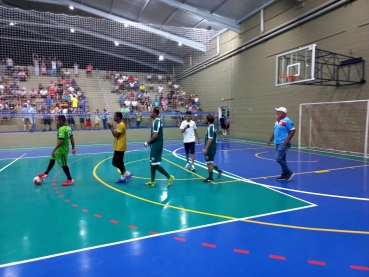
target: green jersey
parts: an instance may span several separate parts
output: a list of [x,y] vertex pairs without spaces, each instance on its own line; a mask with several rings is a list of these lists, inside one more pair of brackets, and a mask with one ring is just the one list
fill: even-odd
[[163,148],[163,129],[161,120],[158,118],[156,118],[153,123],[151,129],[151,138],[155,132],[158,132],[158,135],[155,141],[151,143],[151,149],[154,150],[162,150]]
[[68,155],[69,151],[69,140],[72,135],[73,137],[72,130],[69,126],[63,126],[61,127],[60,127],[57,133],[57,143],[59,143],[60,139],[64,139],[63,143],[56,151],[56,153],[61,154]]
[[212,125],[209,125],[205,136],[205,144],[206,146],[209,139],[213,139],[207,151],[208,154],[215,154],[216,152],[217,146],[216,135],[217,137],[216,130],[214,124],[210,124]]

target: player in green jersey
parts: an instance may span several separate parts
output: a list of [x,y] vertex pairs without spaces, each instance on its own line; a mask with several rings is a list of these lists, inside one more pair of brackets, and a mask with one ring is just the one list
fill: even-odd
[[74,138],[73,139],[72,129],[67,125],[66,119],[64,115],[59,115],[56,120],[56,123],[58,127],[57,138],[57,145],[53,150],[50,159],[49,165],[47,169],[44,173],[38,174],[39,177],[44,178],[48,178],[48,174],[55,164],[55,160],[61,166],[67,177],[67,180],[61,186],[68,186],[74,183],[74,181],[71,176],[68,165],[69,141],[70,139],[72,146],[72,154],[74,155],[76,154]]
[[219,169],[214,162],[215,154],[216,154],[217,144],[216,138],[217,136],[216,129],[213,123],[214,123],[214,116],[210,114],[209,113],[206,117],[205,122],[208,126],[208,128],[205,137],[205,146],[202,152],[205,156],[205,163],[207,164],[209,175],[210,176],[202,181],[207,182],[213,182],[213,169],[217,170],[218,172],[218,178],[220,178],[223,171]]
[[159,117],[159,108],[155,108],[151,111],[150,116],[153,120],[151,131],[151,137],[149,141],[145,142],[145,146],[150,146],[151,150],[150,152],[151,174],[151,181],[146,183],[145,185],[150,186],[155,186],[155,174],[157,170],[168,178],[167,186],[170,187],[175,179],[174,176],[168,174],[166,170],[161,166],[161,160],[164,140],[163,139],[163,128],[162,123]]

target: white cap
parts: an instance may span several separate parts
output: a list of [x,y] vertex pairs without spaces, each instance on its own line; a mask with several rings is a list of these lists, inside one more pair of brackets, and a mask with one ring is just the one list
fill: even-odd
[[284,107],[278,107],[280,108],[275,108],[276,111],[281,111],[286,114],[287,114],[287,109]]

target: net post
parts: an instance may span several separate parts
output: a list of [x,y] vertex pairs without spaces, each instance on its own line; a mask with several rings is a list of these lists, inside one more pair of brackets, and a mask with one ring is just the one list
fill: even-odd
[[368,142],[369,136],[368,138],[369,134],[369,100],[367,101],[367,105],[366,122],[365,133],[365,137],[364,148],[365,146],[364,153],[364,158],[367,158],[368,156]]
[[298,136],[298,148],[300,151],[301,145],[301,132],[302,116],[302,104],[300,104],[299,113],[299,129],[298,133],[299,131]]

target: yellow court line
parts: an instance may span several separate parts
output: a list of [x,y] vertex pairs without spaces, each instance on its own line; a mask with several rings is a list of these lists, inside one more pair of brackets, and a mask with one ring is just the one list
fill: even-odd
[[[266,160],[275,161],[275,159],[272,159],[261,157],[258,155],[263,153],[267,153],[270,151],[265,151],[267,152],[260,152],[255,154],[255,158],[256,157],[260,159]],[[298,163],[305,162],[318,162],[318,160],[308,161],[290,161],[290,160],[287,162],[300,162]]]
[[[99,178],[96,173],[97,169],[102,163],[111,158],[110,157],[103,160],[96,165],[93,170],[93,176],[101,183],[107,187],[128,196],[142,201],[161,206],[179,210],[199,214],[221,218],[232,220],[236,220],[240,218],[238,218],[222,215],[210,213],[203,212],[175,206],[165,204],[147,199],[124,191],[116,188],[108,184]],[[242,222],[252,223],[257,224],[270,226],[287,228],[305,230],[315,231],[332,232],[341,233],[362,234],[369,235],[368,231],[344,230],[339,229],[335,229],[317,228],[300,226],[281,224],[244,219],[243,218]],[[196,175],[196,172],[188,171]],[[186,169],[181,167],[184,171]],[[173,162],[169,161],[169,162],[174,164]]]
[[[341,170],[350,169],[358,168],[367,167],[369,166],[369,164],[365,164],[365,165],[356,166],[352,166],[339,168],[335,168],[323,170],[320,170],[320,172],[316,171],[302,172],[297,172],[294,174],[298,175],[301,175],[315,173],[320,173],[321,171],[326,172]],[[265,179],[270,178],[277,177],[280,175],[274,175],[270,176],[257,177],[249,178],[244,178],[250,180],[261,179]]]
[[316,173],[327,173],[331,171],[329,170],[321,170],[317,171],[313,171]]
[[227,219],[234,220],[238,218],[233,217],[216,214],[198,211],[171,205],[161,203],[144,198],[138,196],[124,191],[116,188],[108,184],[99,178],[96,172],[97,169],[102,163],[111,158],[111,157],[103,160],[97,164],[94,168],[93,172],[93,176],[101,183],[107,187],[121,193],[133,198],[135,198],[142,201],[161,206],[179,210],[184,211],[200,214],[205,215],[217,217]]
[[204,179],[204,177],[194,172],[182,167],[175,163],[167,159],[163,158],[163,160],[164,160],[180,168],[181,168],[181,169],[193,174],[194,175],[202,179]]
[[[175,181],[182,181],[197,180],[201,180],[204,178],[180,178],[182,179],[175,178]],[[147,180],[151,180],[151,178],[150,177],[146,177],[132,176],[132,178],[141,179]],[[164,180],[166,181],[169,179],[165,178],[161,178],[157,179],[157,178],[154,180],[160,181]]]

